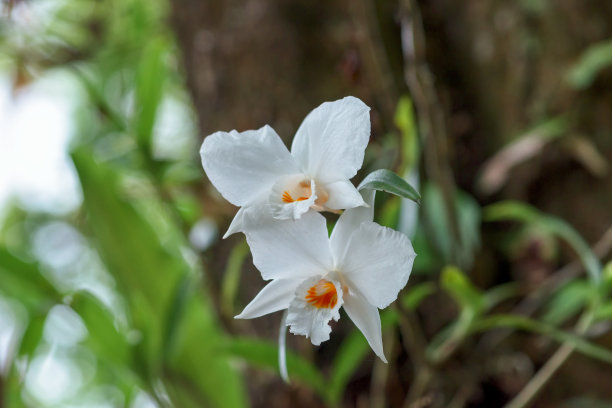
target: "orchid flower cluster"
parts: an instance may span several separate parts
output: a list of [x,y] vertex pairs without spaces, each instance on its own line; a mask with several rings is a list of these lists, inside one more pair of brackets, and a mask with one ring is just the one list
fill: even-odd
[[[408,280],[416,254],[408,237],[401,233],[373,222],[374,190],[364,188],[361,192],[349,181],[362,166],[365,149],[370,137],[369,107],[357,98],[349,96],[337,101],[324,103],[312,111],[299,127],[289,151],[274,130],[267,125],[257,130],[217,132],[207,137],[201,148],[202,163],[208,178],[225,199],[240,208],[223,238],[237,232],[244,232],[256,266],[265,280],[271,280],[236,318],[249,319],[286,309],[286,323],[290,332],[308,337],[315,346],[330,338],[330,320],[339,320],[341,307],[364,335],[376,355],[385,362],[379,311],[394,301]],[[342,213],[329,237],[322,211]]]

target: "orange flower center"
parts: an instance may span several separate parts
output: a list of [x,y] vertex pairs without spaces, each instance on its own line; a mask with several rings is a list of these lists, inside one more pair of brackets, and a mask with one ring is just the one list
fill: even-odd
[[[281,198],[284,203],[292,203],[298,201],[303,201],[308,199],[312,196],[310,180],[301,180],[298,185],[283,192]],[[317,186],[316,189],[317,198],[313,206],[314,210],[321,211],[324,209],[324,205],[329,199],[328,193],[321,187]]]
[[298,197],[294,199],[289,191],[284,191],[282,195],[282,201],[286,203],[291,203],[297,201],[303,201],[309,199],[311,195],[310,181],[304,180],[299,183],[297,187],[294,188],[294,194]]
[[318,308],[334,308],[338,300],[336,289],[332,282],[324,279],[321,279],[307,291],[305,298],[308,304]]

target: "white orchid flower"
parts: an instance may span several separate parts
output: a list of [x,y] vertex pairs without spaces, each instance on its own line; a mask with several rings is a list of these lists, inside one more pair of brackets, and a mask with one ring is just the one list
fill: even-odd
[[317,211],[348,209],[364,205],[361,195],[349,181],[362,166],[364,152],[370,137],[369,107],[357,98],[349,96],[337,101],[324,103],[315,109],[306,117],[296,133],[290,153],[273,129],[266,125],[258,130],[222,132],[217,132],[205,138],[200,151],[204,169],[209,179],[225,199],[240,208],[224,237],[243,230],[243,220],[246,212],[268,213],[277,219],[298,219],[311,208]]
[[[331,331],[330,319],[339,320],[339,308],[343,306],[348,316],[362,332],[376,355],[386,362],[383,350],[380,316],[378,310],[386,307],[397,298],[399,292],[407,283],[416,254],[409,239],[403,234],[372,222],[373,205],[346,210],[339,219],[330,237],[328,237],[325,218],[314,212],[305,213],[299,220],[275,221],[249,218],[246,236],[253,255],[253,260],[265,280],[272,279],[236,318],[254,318],[288,308],[287,323],[291,332],[309,337],[315,346],[328,339]],[[367,199],[373,204],[373,191],[371,197]]]

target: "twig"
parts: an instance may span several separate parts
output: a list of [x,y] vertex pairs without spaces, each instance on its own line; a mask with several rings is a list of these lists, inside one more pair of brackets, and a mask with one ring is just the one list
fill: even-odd
[[465,406],[468,399],[474,390],[474,384],[470,382],[464,382],[461,386],[455,395],[449,403],[448,402],[447,408],[462,408]]
[[386,364],[377,358],[374,364],[370,390],[370,408],[384,408],[386,405],[386,394],[385,390],[389,375],[390,367],[394,362],[395,347],[396,343],[395,336],[388,335],[383,338],[384,349],[387,350],[389,363]]
[[557,371],[561,367],[574,351],[574,346],[567,344],[561,346],[529,382],[513,400],[504,407],[507,408],[521,408],[526,407],[533,402],[533,400]]
[[430,366],[426,365],[422,369],[416,370],[415,368],[415,378],[413,383],[408,394],[405,399],[403,404],[403,408],[412,408],[418,405],[419,401],[422,401],[427,390],[434,376],[433,370]]
[[398,321],[398,325],[402,336],[406,351],[413,363],[416,369],[423,366],[426,362],[425,353],[427,341],[423,335],[423,331],[415,315],[411,310],[407,310],[396,308],[399,317]]
[[[539,393],[543,390],[545,386],[558,370],[567,360],[571,356],[575,349],[574,345],[564,343],[534,376],[524,388],[503,408],[524,408],[530,406]],[[587,312],[577,324],[577,334],[584,334],[588,329],[592,321],[592,316]]]
[[425,358],[426,348],[427,342],[423,334],[423,331],[414,313],[410,310],[398,310],[399,319],[398,324],[406,350],[412,362],[415,378],[405,399],[403,405],[404,408],[413,408],[421,401],[431,381],[434,377],[434,371]]

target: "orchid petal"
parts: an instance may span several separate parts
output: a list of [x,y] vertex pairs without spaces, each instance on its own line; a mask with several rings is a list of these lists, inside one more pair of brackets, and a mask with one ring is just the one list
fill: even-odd
[[411,243],[407,236],[392,229],[384,227],[372,222],[362,222],[352,235],[343,255],[338,261],[337,267],[348,281],[348,286],[357,288],[364,296],[369,303],[381,309],[386,307],[397,298],[398,293],[406,284],[410,275],[415,256],[416,256]]
[[335,261],[343,259],[346,249],[352,235],[359,227],[362,222],[373,222],[375,190],[362,190],[360,193],[366,206],[357,207],[344,211],[338,220],[331,234],[330,241],[330,245]]
[[370,304],[355,288],[351,288],[348,294],[344,294],[344,309],[349,317],[364,335],[370,346],[375,353],[383,362],[387,363],[383,349],[381,322],[378,309]]
[[243,206],[250,203],[257,197],[268,191],[280,175],[298,172],[297,165],[280,138],[272,128],[267,125],[257,130],[251,130],[240,133],[236,131],[229,132],[217,132],[205,138],[200,151],[203,166],[208,177],[212,183],[225,199],[237,206]]
[[321,280],[321,276],[315,276],[307,279],[299,285],[295,291],[295,296],[289,305],[287,319],[287,324],[291,333],[305,336],[311,339],[312,344],[318,346],[322,342],[328,340],[330,336],[331,328],[328,323],[332,319],[338,321],[340,317],[339,310],[343,303],[341,286],[339,282],[333,280],[325,282],[333,284],[337,298],[336,303],[331,307],[316,307],[309,303],[307,299],[307,294],[311,288]]
[[269,217],[269,210],[268,205],[264,196],[255,200],[254,204],[239,208],[223,238],[224,239],[233,234],[239,232],[244,232],[248,228],[249,220],[255,220],[264,217]]
[[259,317],[274,312],[288,308],[291,301],[294,297],[296,287],[300,284],[300,280],[290,279],[275,279],[265,286],[258,294],[245,308],[239,315],[234,317],[238,319],[249,319]]
[[328,238],[325,217],[313,211],[303,214],[299,220],[274,220],[271,215],[254,217],[249,217],[245,220],[246,230],[245,234],[253,256],[253,262],[262,274],[263,279],[304,278],[318,274],[324,274],[331,270],[333,263]]
[[242,232],[244,227],[243,226],[243,221],[245,209],[245,207],[241,207],[236,214],[233,219],[228,228],[228,229],[223,236],[223,240],[229,236],[237,232]]
[[336,210],[341,209],[349,209],[366,205],[359,191],[347,180],[343,180],[327,184],[324,187],[327,192],[329,197],[325,204],[325,207]]
[[370,136],[370,126],[369,107],[357,98],[351,96],[332,102],[325,102],[311,112],[304,120],[297,132],[292,144],[291,154],[301,166],[305,173],[323,183],[328,183],[352,178],[363,164],[364,152]]

